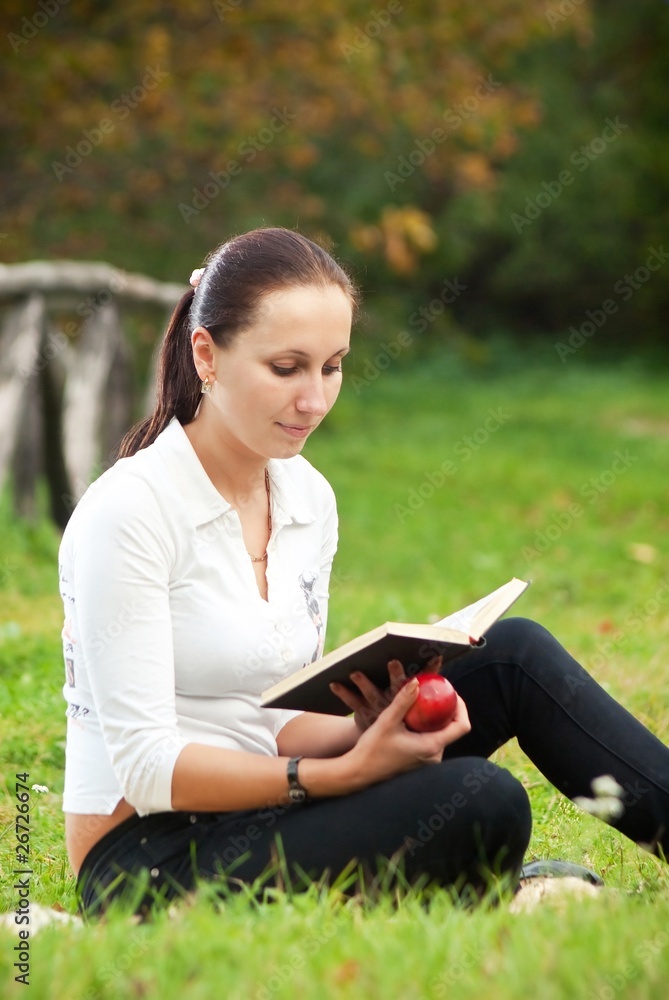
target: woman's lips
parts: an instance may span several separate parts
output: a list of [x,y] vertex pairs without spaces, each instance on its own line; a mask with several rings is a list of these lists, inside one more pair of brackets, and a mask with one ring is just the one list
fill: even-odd
[[286,433],[295,438],[302,438],[306,437],[313,427],[310,425],[306,426],[290,425],[278,422],[278,426],[282,428]]

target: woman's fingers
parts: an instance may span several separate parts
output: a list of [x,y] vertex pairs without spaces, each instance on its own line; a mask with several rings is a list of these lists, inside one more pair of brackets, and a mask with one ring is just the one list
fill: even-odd
[[444,745],[450,744],[471,731],[471,724],[466,705],[461,697],[457,695],[456,709],[454,715],[444,728],[438,732],[445,735],[448,734],[448,739]]
[[358,694],[354,692],[344,684],[334,682],[329,685],[330,689],[352,712],[361,711],[368,707],[364,699]]
[[398,722],[402,720],[418,695],[418,690],[419,686],[416,677],[408,681],[400,688],[384,710],[383,715],[384,718],[390,726],[396,726]]
[[[390,685],[386,691],[381,690],[360,671],[351,672],[350,680],[357,686],[359,693],[340,683],[334,682],[329,685],[333,693],[355,714],[360,729],[367,729],[382,713],[388,726],[395,726],[402,720],[417,697],[419,685],[416,676],[408,681],[403,663],[396,659],[388,661]],[[439,733],[448,737],[442,745],[453,742],[470,731],[471,727],[466,707],[459,695],[454,717]],[[425,669],[430,672],[438,672],[442,665],[442,655],[437,655],[428,662]]]
[[432,657],[428,662],[421,672],[440,673],[443,663],[443,655],[439,654]]
[[367,706],[378,714],[383,711],[389,701],[389,694],[382,691],[361,672],[355,671],[350,674],[350,679],[359,689]]
[[392,695],[395,695],[399,689],[403,686],[407,678],[403,664],[397,658],[389,661],[387,665],[388,669],[390,683],[389,688]]

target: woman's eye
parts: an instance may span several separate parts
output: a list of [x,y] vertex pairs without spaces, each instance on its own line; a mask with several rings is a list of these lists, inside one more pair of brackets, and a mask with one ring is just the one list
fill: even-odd
[[[271,366],[273,372],[278,375],[284,377],[293,375],[299,371],[298,367],[285,367],[273,364]],[[322,372],[326,375],[330,375],[336,373],[341,373],[342,369],[341,365],[334,366],[330,365],[325,365]]]

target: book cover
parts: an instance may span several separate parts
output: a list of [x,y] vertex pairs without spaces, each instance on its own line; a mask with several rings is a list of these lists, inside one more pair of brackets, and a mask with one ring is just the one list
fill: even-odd
[[442,672],[448,676],[447,663],[483,642],[485,633],[511,606],[530,583],[515,578],[482,599],[432,624],[388,622],[355,638],[280,681],[263,693],[262,707],[286,708],[339,715],[351,714],[349,708],[329,690],[329,683],[336,681],[353,687],[348,680],[351,671],[360,670],[381,688],[387,688],[389,681],[387,664],[390,659],[400,659],[408,676],[412,676],[424,668],[432,657],[440,654],[443,658]]

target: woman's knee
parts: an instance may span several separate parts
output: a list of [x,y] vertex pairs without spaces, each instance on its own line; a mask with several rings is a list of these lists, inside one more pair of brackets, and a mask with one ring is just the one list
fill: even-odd
[[[449,790],[449,797],[443,797],[427,825],[434,829],[433,824],[443,824],[447,842],[449,838],[447,827],[452,819],[459,828],[461,837],[466,837],[469,842],[472,859],[476,858],[491,870],[515,872],[519,869],[530,839],[532,823],[530,804],[525,788],[510,772],[486,759],[478,757],[464,757],[444,761],[441,766],[444,770],[445,785]],[[453,792],[453,768],[457,773],[457,789]]]
[[487,632],[485,648],[489,651],[494,648],[495,652],[511,657],[517,657],[529,650],[542,649],[557,642],[551,633],[543,626],[534,620],[522,617],[509,617],[496,622]]
[[556,700],[566,705],[592,680],[585,670],[548,630],[535,621],[523,618],[509,618],[496,623],[488,632],[489,642],[482,652],[491,663],[514,664],[520,667],[523,675],[532,679],[547,693]]
[[[527,793],[521,782],[507,770],[482,757],[463,757],[443,761],[441,767],[448,793],[441,805],[441,813],[445,818],[454,817],[458,811],[467,813],[470,824],[479,823],[511,833],[521,839],[529,839],[531,828],[531,811]],[[454,790],[453,771],[457,772],[457,788]]]

